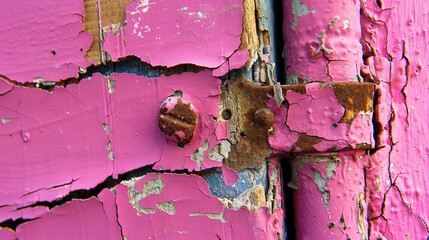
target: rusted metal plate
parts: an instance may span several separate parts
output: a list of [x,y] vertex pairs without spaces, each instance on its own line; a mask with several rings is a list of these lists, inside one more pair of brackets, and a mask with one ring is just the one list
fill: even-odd
[[231,150],[229,157],[225,160],[225,164],[236,170],[259,166],[268,156],[293,152],[332,152],[350,149],[370,149],[373,145],[373,128],[372,124],[373,106],[373,97],[376,89],[376,85],[369,83],[350,82],[346,83],[318,83],[291,85],[261,86],[242,78],[228,81],[223,87],[220,108],[222,120],[228,121],[230,134]]

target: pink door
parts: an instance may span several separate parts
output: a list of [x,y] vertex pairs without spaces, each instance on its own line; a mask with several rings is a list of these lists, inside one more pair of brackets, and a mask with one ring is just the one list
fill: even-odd
[[152,0],[10,1],[2,0],[0,11],[0,239],[427,239],[429,230],[428,189],[427,107],[425,94],[428,90],[426,49],[427,5],[424,1],[378,1],[253,0],[196,1]]

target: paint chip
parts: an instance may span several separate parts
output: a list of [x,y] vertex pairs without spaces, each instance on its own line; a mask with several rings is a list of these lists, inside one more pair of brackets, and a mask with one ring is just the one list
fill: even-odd
[[209,142],[206,140],[204,143],[204,145],[200,147],[191,155],[191,159],[195,161],[200,168],[204,159],[204,152],[206,152],[209,148]]
[[210,151],[209,156],[210,159],[216,161],[220,162],[224,159],[228,158],[229,154],[229,153],[231,150],[231,143],[227,140],[222,140],[220,144],[218,144]]
[[1,118],[1,122],[4,124],[6,124],[14,120],[16,118],[12,118],[5,117]]
[[329,29],[332,29],[337,22],[340,18],[339,16],[335,16],[331,21],[329,24]]
[[298,24],[298,17],[301,17],[306,15],[310,13],[316,13],[316,10],[313,9],[311,10],[310,11],[307,5],[300,2],[300,0],[293,0],[292,5],[292,12],[294,15],[294,19],[292,23],[291,24],[291,28],[294,29]]
[[168,214],[169,215],[175,215],[176,211],[173,201],[165,201],[167,202],[162,202],[156,203],[156,206],[162,211]]
[[223,214],[223,210],[220,214],[212,213],[190,213],[191,218],[192,217],[197,216],[206,216],[211,219],[219,220],[223,223],[227,223],[227,221],[224,217]]

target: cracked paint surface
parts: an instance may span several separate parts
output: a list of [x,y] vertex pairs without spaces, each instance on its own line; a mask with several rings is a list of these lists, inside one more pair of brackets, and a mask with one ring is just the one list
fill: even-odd
[[[19,225],[16,231],[16,235],[18,239],[113,239],[120,239],[121,235],[120,231],[120,227],[117,222],[115,200],[104,196],[100,200],[93,198],[86,200],[75,200],[53,209],[36,220]],[[102,193],[103,196],[108,193]]]
[[[301,215],[295,219],[296,230],[298,236],[310,239],[367,239],[366,222],[360,218],[365,218],[366,214],[365,208],[360,209],[360,205],[365,203],[359,196],[364,194],[365,185],[364,176],[364,165],[367,161],[368,157],[363,150],[358,151],[342,152],[338,154],[324,157],[319,155],[303,155],[294,160],[292,169],[294,177],[290,186],[297,189],[294,195],[294,205],[295,211]],[[309,224],[309,219],[312,219],[312,224]]]
[[[169,67],[181,64],[193,64],[213,68],[219,67],[240,47],[240,39],[242,31],[242,23],[243,9],[241,0],[215,1],[202,1],[190,0],[178,2],[172,1],[151,0],[149,1],[134,1],[126,5],[126,26],[119,29],[116,34],[108,32],[103,45],[104,49],[114,61],[127,56],[133,55],[154,66],[165,66]],[[242,56],[247,60],[248,56]]]
[[[293,169],[291,186],[297,188],[293,191],[296,235],[297,239],[368,239],[367,205],[365,196],[366,186],[364,170],[369,158],[365,151],[357,150],[335,154],[295,155],[291,161]],[[361,81],[360,70],[362,63],[360,5],[360,1],[296,1],[288,0],[283,2],[285,19],[283,29],[285,39],[286,63],[286,80],[288,84],[309,83],[310,89],[313,81],[334,82]],[[282,127],[287,131],[292,132],[297,129],[314,134],[320,134],[321,138],[319,142],[311,142],[315,150],[330,151],[335,150],[334,146],[356,146],[360,140],[367,143],[373,143],[372,128],[372,113],[364,111],[357,114],[355,119],[342,118],[344,111],[335,99],[329,98],[321,99],[324,105],[312,100],[317,94],[285,93],[287,100],[292,102],[289,107],[296,109],[296,111],[279,110],[286,117],[275,124],[285,123],[290,127]],[[296,133],[281,143],[280,147],[292,147],[294,142],[309,141]],[[297,3],[304,4],[308,13],[297,18],[295,8]],[[349,125],[344,124],[344,119],[348,119]],[[352,102],[355,96],[350,96]],[[330,89],[323,89],[327,93]],[[289,118],[289,114],[295,116]]]
[[[112,190],[104,189],[98,196],[83,200],[74,200],[54,208],[48,213],[42,215],[38,218],[22,224],[16,229],[16,236],[20,239],[35,238],[58,239],[158,239],[162,238],[175,239],[185,238],[190,239],[236,239],[240,238],[251,239],[277,239],[282,237],[282,219],[283,213],[281,206],[277,205],[270,210],[267,204],[258,209],[249,209],[244,206],[238,209],[233,209],[223,204],[221,200],[211,194],[207,183],[199,176],[193,174],[189,175],[165,173],[149,173],[149,174],[115,186]],[[0,236],[14,236],[14,232],[4,229],[0,229]],[[277,204],[280,200],[280,192],[274,193]],[[53,220],[59,226],[52,229]],[[275,176],[279,178],[277,171],[271,171]],[[138,208],[146,210],[140,212]],[[273,165],[279,165],[273,161]],[[276,185],[280,181],[274,181]],[[209,228],[200,226],[211,226]]]
[[[356,80],[359,73],[359,69],[362,64],[362,48],[359,41],[360,35],[359,1],[342,1],[284,0],[283,4],[285,20],[283,30],[283,35],[285,39],[286,63],[286,73],[288,77],[288,83],[296,83],[304,79],[328,81],[347,81]],[[347,28],[342,24],[345,20],[347,23]]]
[[8,122],[0,124],[0,148],[2,153],[0,173],[0,183],[2,191],[0,193],[0,205],[10,207],[0,208],[2,220],[19,217],[20,212],[33,210],[14,211],[14,209],[30,205],[38,201],[51,201],[61,197],[76,189],[93,187],[102,181],[113,172],[113,163],[107,156],[106,148],[107,138],[101,124],[107,120],[105,112],[106,100],[105,83],[103,78],[99,75],[90,80],[85,80],[78,85],[71,85],[64,89],[59,87],[51,93],[40,89],[14,87],[12,91],[0,97],[0,117],[14,119]]
[[[0,51],[0,74],[11,80],[22,83],[31,82],[57,81],[78,76],[79,68],[87,68],[91,63],[85,57],[87,51],[91,45],[92,41],[92,36],[88,33],[84,32],[84,27],[82,23],[82,17],[84,14],[84,5],[83,1],[61,1],[50,0],[48,1],[15,2],[7,1],[2,1],[2,7],[0,11],[2,27],[0,30],[0,42],[2,42],[2,47]],[[37,18],[37,24],[33,23]]]
[[428,178],[426,173],[429,169],[428,158],[428,148],[426,144],[428,140],[428,126],[427,122],[428,110],[427,104],[428,78],[426,47],[428,39],[426,32],[428,24],[424,17],[429,8],[423,1],[411,2],[382,1],[378,6],[375,1],[368,1],[362,7],[362,29],[364,54],[367,56],[363,70],[368,80],[378,82],[382,92],[380,100],[380,126],[382,130],[379,136],[380,145],[383,147],[371,155],[371,160],[367,170],[367,193],[369,226],[371,238],[403,239],[426,239],[429,234],[429,209],[426,201],[429,197]]
[[[310,83],[305,86],[304,92],[288,90],[284,93],[280,92],[281,99],[286,100],[286,107],[281,104],[282,100],[277,100],[276,97],[272,98],[267,102],[267,106],[272,110],[276,117],[274,121],[274,132],[269,137],[269,142],[275,153],[309,151],[310,148],[317,152],[336,151],[351,148],[355,149],[359,145],[374,145],[372,123],[372,107],[368,108],[368,112],[362,111],[347,121],[344,120],[346,113],[346,109],[341,104],[334,92],[333,87],[328,85],[325,86],[318,83]],[[348,96],[349,100],[356,96]]]
[[[146,182],[160,178],[165,183],[164,188],[155,194],[148,195],[137,202],[143,208],[155,210],[150,214],[142,214],[138,216],[134,207],[130,204],[129,193],[129,187],[121,184],[115,187],[118,210],[118,219],[122,226],[123,236],[129,239],[138,239],[142,238],[155,239],[163,238],[174,239],[182,238],[193,239],[235,239],[239,238],[250,239],[275,239],[275,232],[281,233],[281,210],[277,209],[275,214],[271,215],[265,206],[254,212],[244,207],[234,210],[223,205],[219,199],[212,196],[206,182],[201,177],[194,175],[170,174],[149,174],[134,183],[137,191],[143,191]],[[158,204],[168,202],[174,205],[175,211],[170,213],[159,209]],[[148,231],[143,228],[135,228],[136,225],[145,226],[153,230]],[[274,235],[267,236],[266,232],[270,232]],[[211,226],[209,228],[194,226]]]
[[[211,151],[227,137],[226,132],[218,129],[226,127],[212,119],[217,116],[220,91],[220,81],[210,75],[210,72],[176,74],[169,77],[163,76],[153,79],[127,74],[113,74],[107,79],[98,73],[90,79],[85,79],[77,85],[70,85],[65,88],[58,87],[52,92],[36,89],[16,87],[11,91],[0,97],[0,115],[3,120],[0,126],[0,148],[3,156],[0,160],[2,165],[0,177],[1,187],[4,191],[0,192],[0,204],[6,207],[0,208],[2,220],[22,217],[28,210],[14,211],[14,209],[30,205],[40,201],[50,201],[63,197],[73,190],[93,188],[109,176],[115,176],[145,166],[155,164],[154,169],[173,170],[181,169],[198,170],[223,165],[218,159],[212,160],[206,151],[201,159],[201,166],[191,159],[192,153],[207,140]],[[183,148],[179,148],[176,143],[167,140],[157,126],[158,111],[163,101],[177,90],[181,90],[186,98],[190,100],[199,111],[199,122],[194,138]],[[109,91],[109,82],[114,82],[115,91]],[[39,211],[30,210],[36,215]]]
[[[363,156],[361,160],[368,159],[364,164],[355,165],[364,170],[358,175],[345,173],[343,183],[348,186],[331,188],[330,193],[329,209],[323,211],[323,200],[327,195],[326,187],[337,176],[338,172],[347,172],[347,168],[340,163],[335,172],[335,176],[328,181],[316,162],[320,156],[303,165],[297,176],[306,185],[295,191],[295,198],[300,197],[298,205],[308,205],[302,210],[296,209],[297,236],[302,238],[317,233],[324,234],[328,232],[332,234],[328,239],[346,238],[342,232],[338,232],[338,222],[333,221],[323,228],[309,230],[310,223],[314,223],[313,217],[321,218],[338,211],[337,207],[347,206],[354,211],[344,213],[344,222],[349,222],[345,219],[352,217],[353,228],[361,232],[363,228],[368,235],[361,238],[368,239],[426,239],[429,234],[427,198],[429,193],[427,172],[428,170],[427,125],[427,94],[428,90],[426,48],[428,38],[426,32],[428,25],[426,19],[427,5],[422,1],[413,2],[399,1],[377,1],[336,2],[320,1],[300,1],[310,9],[314,9],[316,13],[300,16],[295,28],[290,27],[295,18],[292,1],[284,1],[286,20],[284,27],[284,35],[286,39],[287,63],[287,79],[289,83],[311,82],[316,80],[331,81],[351,81],[356,79],[377,83],[379,87],[377,110],[377,117],[372,121],[379,131],[375,137],[377,148]],[[345,188],[356,189],[353,200],[344,196],[340,197],[337,203],[332,205],[333,192],[341,194]],[[305,213],[309,207],[321,209],[312,216]],[[358,191],[350,180],[360,178]],[[353,131],[349,133],[350,140],[360,136]],[[366,112],[357,121],[368,121]],[[311,199],[304,196],[311,196],[310,192],[318,196]]]
[[[270,46],[268,29],[264,29],[264,42],[255,47],[242,43],[244,2],[236,0],[214,2],[145,0],[127,3],[99,0],[81,2],[60,2],[7,3],[0,11],[4,17],[0,38],[4,44],[0,60],[0,162],[0,170],[0,239],[139,239],[147,237],[218,239],[279,239],[283,237],[283,214],[280,166],[273,158],[265,168],[236,172],[221,164],[231,151],[227,122],[218,120],[220,88],[221,80],[212,76],[222,76],[245,65],[255,49]],[[184,146],[179,146],[162,134],[157,125],[158,110],[164,100],[179,91],[197,109],[198,123],[192,140]],[[200,175],[220,169],[222,185],[238,191],[236,195],[220,196]],[[131,68],[128,56],[136,56],[143,61],[138,64],[157,73],[146,77],[118,72]],[[172,70],[151,67],[185,65],[186,71],[197,69],[197,73],[186,72],[179,74],[181,66]],[[117,8],[125,8],[123,19],[119,11],[113,11]],[[255,8],[246,15],[256,15]],[[177,170],[189,173],[169,173]],[[263,58],[268,63],[268,53]],[[168,72],[168,76],[159,73]]]

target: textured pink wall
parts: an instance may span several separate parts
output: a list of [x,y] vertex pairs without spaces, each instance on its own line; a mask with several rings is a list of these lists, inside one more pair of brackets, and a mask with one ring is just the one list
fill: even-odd
[[427,173],[429,168],[427,143],[429,139],[428,130],[428,110],[427,94],[429,87],[427,49],[428,40],[427,29],[429,25],[427,18],[429,7],[425,1],[382,1],[381,7],[377,5],[375,1],[370,1],[362,7],[363,11],[361,16],[364,53],[367,57],[364,70],[368,78],[379,82],[382,93],[380,101],[380,123],[382,130],[380,137],[380,143],[383,148],[372,154],[366,177],[369,225],[372,238],[383,237],[390,239],[425,239],[429,234],[429,207],[427,199],[429,199],[429,178]]
[[[285,19],[284,34],[286,40],[288,81],[292,83],[311,80],[338,81],[364,80],[379,84],[380,90],[377,116],[375,124],[380,131],[376,139],[378,149],[371,151],[371,155],[356,153],[362,157],[355,157],[346,161],[339,155],[336,160],[331,160],[335,165],[330,167],[328,158],[317,156],[306,156],[295,161],[297,188],[295,194],[297,239],[318,239],[321,235],[326,239],[364,238],[375,239],[426,239],[429,231],[428,187],[428,149],[426,145],[428,138],[428,111],[426,94],[428,89],[427,71],[428,63],[425,52],[427,48],[428,38],[426,31],[429,23],[427,19],[428,5],[423,1],[333,1],[289,0],[284,2]],[[322,208],[326,194],[330,194],[329,207]],[[330,169],[332,177],[324,176]]]

